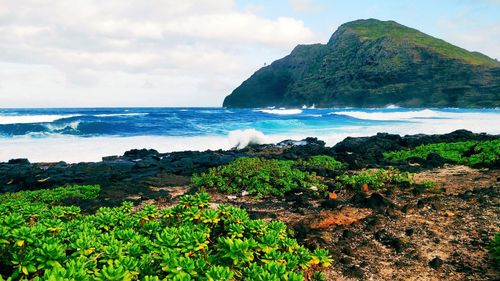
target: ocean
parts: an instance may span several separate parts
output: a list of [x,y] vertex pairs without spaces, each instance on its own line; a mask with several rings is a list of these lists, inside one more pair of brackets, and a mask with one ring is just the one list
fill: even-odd
[[214,108],[97,108],[19,109],[0,109],[0,162],[15,158],[27,158],[32,162],[50,162],[65,161],[69,163],[96,161],[100,161],[102,156],[121,155],[127,150],[135,148],[151,148],[163,152],[190,150],[225,149],[245,146],[249,143],[274,143],[287,139],[299,140],[308,137],[318,137],[329,145],[333,145],[348,136],[367,136],[382,132],[401,134],[424,134],[446,133],[459,129],[465,129],[479,133],[500,134],[500,109],[412,109],[393,107],[379,109],[348,108],[330,109],[236,109]]

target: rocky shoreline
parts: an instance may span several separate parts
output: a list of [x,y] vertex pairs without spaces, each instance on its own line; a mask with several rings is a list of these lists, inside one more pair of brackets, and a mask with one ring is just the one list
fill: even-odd
[[[105,191],[108,186],[123,184],[124,188],[139,189],[144,187],[144,180],[153,177],[169,174],[175,176],[187,176],[205,171],[209,168],[226,164],[238,158],[257,156],[276,159],[294,159],[305,158],[316,155],[329,155],[348,164],[350,169],[366,168],[392,165],[405,170],[416,171],[420,169],[437,167],[451,162],[436,155],[431,155],[424,161],[414,159],[412,166],[407,162],[390,163],[382,154],[389,151],[413,148],[419,145],[432,143],[477,140],[488,140],[500,138],[498,135],[478,134],[463,130],[459,130],[448,134],[438,135],[415,135],[401,136],[392,134],[382,133],[369,137],[349,137],[332,147],[326,147],[325,143],[315,138],[308,138],[301,141],[286,140],[274,145],[251,145],[243,149],[208,151],[201,152],[195,151],[189,151],[166,153],[161,153],[155,150],[136,149],[125,152],[123,156],[113,156],[103,157],[102,162],[92,162],[69,164],[64,162],[52,163],[31,163],[26,159],[13,159],[5,163],[0,163],[0,192],[11,192],[44,188],[72,184],[100,184]],[[499,163],[495,163],[491,166],[499,167]]]
[[[404,136],[382,133],[370,137],[348,138],[332,147],[326,147],[323,142],[311,137],[300,141],[289,140],[273,145],[251,145],[241,150],[161,153],[154,150],[131,150],[120,156],[104,157],[102,162],[70,164],[64,163],[30,163],[25,159],[16,159],[0,164],[0,192],[47,188],[75,184],[100,184],[101,192],[98,198],[90,200],[66,199],[62,204],[79,206],[83,212],[93,212],[99,207],[120,205],[124,200],[132,201],[134,205],[155,204],[162,208],[177,204],[181,195],[196,192],[189,179],[193,173],[199,173],[241,157],[262,157],[276,159],[302,159],[317,155],[329,155],[347,164],[349,170],[393,166],[401,170],[415,172],[414,179],[417,185],[429,181],[436,183],[438,188],[431,192],[416,187],[381,190],[362,190],[342,189],[337,191],[335,199],[313,196],[309,189],[298,190],[280,198],[272,197],[256,198],[239,194],[229,196],[213,190],[209,190],[214,205],[227,203],[246,209],[251,217],[267,220],[278,219],[285,222],[299,241],[311,248],[320,247],[329,249],[335,260],[333,266],[325,271],[328,280],[496,280],[500,277],[499,268],[488,252],[488,246],[493,236],[500,231],[498,224],[500,217],[500,165],[499,161],[480,167],[461,166],[436,154],[430,154],[427,158],[392,162],[383,157],[384,152],[410,148],[429,143],[500,139],[498,135],[477,134],[463,130],[441,135],[416,135]],[[330,180],[335,176],[319,170],[318,174]]]

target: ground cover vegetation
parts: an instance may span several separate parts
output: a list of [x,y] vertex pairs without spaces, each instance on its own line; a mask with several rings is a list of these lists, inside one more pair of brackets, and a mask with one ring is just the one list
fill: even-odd
[[290,191],[301,188],[307,188],[315,186],[320,190],[325,190],[326,186],[322,184],[319,177],[313,172],[302,171],[296,167],[296,162],[291,160],[281,160],[258,158],[240,158],[226,165],[212,168],[206,172],[201,174],[197,174],[192,177],[192,181],[195,186],[199,188],[212,188],[227,193],[238,193],[244,191],[259,197],[268,195],[283,196]]
[[335,184],[337,188],[358,188],[364,185],[368,188],[375,190],[397,187],[402,188],[408,187],[414,184],[413,178],[413,174],[407,172],[403,172],[391,167],[384,169],[371,169],[359,172],[360,173],[345,173],[337,177]]
[[322,191],[328,191],[326,181],[332,180],[324,177],[317,176],[316,171],[336,171],[337,175],[333,177],[335,188],[340,189],[357,189],[365,184],[371,189],[375,190],[393,187],[408,187],[414,184],[412,173],[403,172],[391,167],[384,169],[372,169],[359,172],[351,172],[343,170],[346,165],[329,156],[320,155],[304,160],[293,161],[289,160],[269,160],[261,158],[241,158],[226,165],[210,169],[205,173],[194,175],[192,179],[194,186],[201,188],[210,188],[227,193],[240,193],[245,191],[249,194],[259,197],[271,195],[281,197],[291,191],[299,189],[314,188],[321,197]]
[[495,262],[495,266],[498,268],[500,268],[500,232],[499,232],[495,234],[494,238],[493,238],[489,247],[489,250]]
[[119,207],[102,207],[94,214],[82,214],[77,206],[61,206],[58,202],[69,197],[85,200],[95,198],[99,192],[99,186],[73,186],[48,190],[25,191],[0,195],[0,280],[114,280],[323,280],[321,268],[330,266],[332,259],[327,251],[322,249],[310,250],[300,245],[290,236],[285,224],[279,221],[252,220],[245,210],[227,205],[210,206],[210,196],[206,193],[182,196],[178,205],[160,210],[156,205],[146,205],[137,209],[129,202],[125,202]]
[[500,161],[500,140],[483,141],[469,141],[446,143],[438,143],[422,145],[410,150],[401,150],[384,153],[384,157],[393,161],[406,160],[412,158],[417,158],[426,159],[431,154],[437,154],[441,157],[459,164],[472,166],[490,164]]

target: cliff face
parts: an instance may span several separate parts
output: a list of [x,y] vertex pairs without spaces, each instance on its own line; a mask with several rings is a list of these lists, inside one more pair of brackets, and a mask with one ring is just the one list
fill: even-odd
[[500,63],[482,54],[465,50],[433,37],[391,21],[382,21],[370,19],[350,22],[339,27],[327,44],[299,45],[287,56],[259,70],[226,97],[223,106],[232,107],[299,106],[314,104],[321,107],[351,106],[362,107],[381,107],[391,104],[409,107],[500,107]]

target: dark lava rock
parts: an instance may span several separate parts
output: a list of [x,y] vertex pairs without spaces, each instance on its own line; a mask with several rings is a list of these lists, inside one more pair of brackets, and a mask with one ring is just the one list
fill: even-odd
[[[417,170],[420,168],[409,165],[409,163],[416,163],[425,168],[439,167],[447,163],[454,164],[454,161],[443,158],[437,154],[429,154],[426,159],[415,157],[410,158],[404,161],[391,162],[383,157],[383,153],[386,152],[404,149],[411,149],[421,145],[436,143],[477,140],[475,141],[499,139],[499,135],[478,134],[465,130],[457,130],[448,134],[436,135],[426,135],[422,134],[401,136],[392,134],[382,133],[369,137],[359,137],[357,138],[349,137],[338,143],[332,148],[334,156],[339,160],[349,164],[349,168],[353,169],[363,167],[373,167],[390,164],[403,169],[412,170]],[[487,167],[496,167],[499,163],[492,163]]]
[[425,190],[426,188],[423,186],[417,186],[411,190],[411,193],[415,196],[422,194]]
[[149,156],[155,156],[159,155],[158,151],[157,151],[153,149],[131,149],[133,150],[126,151],[123,156],[123,158],[129,159],[132,160],[143,159]]
[[438,167],[440,167],[447,163],[454,164],[456,162],[442,157],[439,154],[435,153],[430,153],[426,158],[425,163],[424,161],[424,166],[431,168]]
[[362,193],[358,193],[354,196],[352,200],[354,204],[356,204],[362,207],[365,207],[370,208],[376,210],[383,210],[390,207],[391,208],[395,206],[395,204],[380,193],[374,192],[368,197],[367,197]]
[[160,158],[158,157],[152,156],[154,157],[148,157],[145,159],[141,161],[138,161],[135,165],[136,168],[146,168],[155,167],[159,166],[159,162]]
[[396,252],[400,252],[403,248],[403,242],[398,238],[392,235],[385,230],[381,230],[377,232],[374,235],[377,240],[383,244],[396,250]]
[[425,200],[420,199],[420,200],[417,201],[416,207],[419,209],[423,208],[426,204]]
[[282,153],[283,154],[277,158],[286,159],[293,159],[291,160],[308,158],[312,156],[319,155],[327,155],[332,156],[333,152],[331,148],[325,147],[325,142],[321,141],[316,138],[307,138],[303,140],[297,145],[291,146]]
[[[357,166],[366,166],[369,164],[375,164],[384,161],[383,152],[389,151],[399,150],[403,148],[401,145],[402,141],[401,136],[392,134],[382,133],[378,133],[377,135],[370,137],[360,137],[358,138],[348,137],[334,146],[333,149],[336,154],[335,156],[341,161],[347,162],[350,166],[350,168]],[[349,157],[349,155],[354,155],[361,157],[359,158]],[[355,164],[354,160],[362,159],[361,164],[359,161]]]
[[477,134],[467,130],[461,129],[447,134],[435,135],[430,135],[420,134],[404,136],[405,146],[412,148],[422,145],[433,143],[454,142],[474,140],[476,141],[485,140],[491,140],[497,138],[497,136],[487,135],[489,134],[481,133]]
[[443,203],[439,202],[433,202],[431,205],[432,209],[438,211],[439,211],[443,210],[445,206],[444,205]]
[[370,215],[372,216],[369,216],[364,219],[365,225],[365,231],[371,231],[380,224],[380,219],[379,217],[375,215]]
[[[434,141],[454,141],[472,139],[491,139],[499,137],[482,134],[476,134],[461,130],[445,135],[434,135],[430,136],[422,135],[401,137],[397,135],[387,134],[377,134],[376,136],[359,138],[347,138],[332,148],[325,147],[325,143],[315,138],[308,138],[301,141],[289,141],[282,143],[279,147],[275,145],[253,145],[240,150],[196,151],[189,151],[166,153],[161,153],[152,149],[135,149],[125,152],[123,156],[115,156],[103,157],[103,162],[67,164],[63,162],[55,163],[31,163],[26,159],[13,159],[6,163],[0,163],[0,193],[56,187],[71,184],[99,184],[103,190],[111,186],[115,189],[118,185],[124,192],[129,193],[146,189],[150,184],[143,183],[143,179],[155,176],[160,173],[165,173],[189,177],[194,173],[201,173],[212,167],[226,164],[240,157],[253,157],[257,156],[272,159],[287,159],[308,158],[315,155],[329,155],[346,162],[352,167],[375,166],[388,162],[383,157],[382,152],[409,147]],[[369,198],[359,195],[356,199],[360,205],[384,209],[392,205],[387,199],[380,194],[376,193]],[[338,203],[334,200],[331,207],[336,207]]]
[[346,265],[351,265],[353,261],[351,257],[345,256],[347,257],[343,257],[339,259],[339,263]]
[[321,201],[321,206],[325,208],[334,209],[340,206],[341,204],[341,202],[337,199],[327,199],[322,202]]
[[414,233],[414,229],[412,228],[408,228],[405,230],[405,234],[408,236],[412,236]]
[[412,207],[410,203],[406,204],[401,208],[401,210],[402,212],[407,213]]
[[364,273],[360,266],[356,265],[353,265],[344,270],[343,273],[348,276],[361,280],[364,278]]
[[473,194],[471,191],[467,191],[463,193],[458,196],[460,198],[464,200],[468,200],[472,198],[473,198],[474,195]]
[[374,209],[377,209],[389,207],[393,207],[395,205],[391,201],[379,193],[372,193],[372,195],[367,199],[365,203],[366,205],[367,206]]
[[429,262],[429,266],[434,269],[438,269],[442,266],[443,262],[443,260],[438,257],[436,257]]
[[351,230],[347,229],[345,229],[342,234],[341,238],[344,239],[350,239],[354,237],[355,237],[355,233]]

